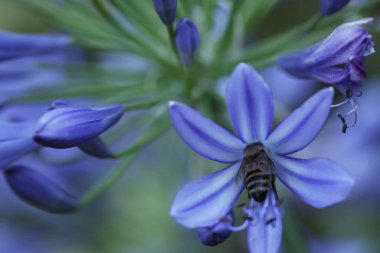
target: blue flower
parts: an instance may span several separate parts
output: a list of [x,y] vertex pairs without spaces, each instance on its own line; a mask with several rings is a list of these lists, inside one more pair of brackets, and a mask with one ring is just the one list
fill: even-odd
[[321,0],[321,14],[327,16],[327,15],[331,15],[337,12],[343,8],[348,4],[350,0]]
[[[179,223],[186,227],[195,229],[212,226],[220,222],[228,214],[244,187],[244,180],[239,180],[242,163],[245,159],[245,152],[250,144],[261,148],[261,155],[270,159],[267,163],[273,165],[273,174],[302,199],[309,204],[318,208],[322,208],[344,200],[348,195],[353,184],[353,180],[342,167],[330,160],[322,158],[304,159],[293,158],[289,155],[301,150],[311,143],[323,125],[329,113],[333,95],[333,88],[324,89],[313,96],[292,113],[271,132],[273,122],[274,108],[272,96],[269,88],[260,75],[250,66],[246,64],[239,64],[232,74],[226,96],[227,107],[237,136],[233,135],[228,131],[189,107],[177,102],[170,102],[169,108],[173,126],[181,137],[194,151],[211,160],[231,164],[225,168],[187,184],[177,195],[171,209],[171,216]],[[282,232],[282,210],[277,198],[274,183],[269,189],[263,202],[257,201],[250,195],[250,206],[243,208],[249,218],[239,227],[230,226],[231,231],[236,231],[249,227],[248,236],[249,247],[251,252],[277,252],[280,245]]]
[[155,9],[161,20],[165,25],[169,25],[173,24],[174,21],[176,16],[177,2],[177,0],[153,0],[154,5]]
[[37,34],[24,34],[9,32],[0,32],[0,62],[8,60],[20,58],[37,55],[47,54],[57,50],[67,47],[72,42],[71,38],[63,35]]
[[65,102],[60,101],[53,103],[53,107],[41,117],[37,123],[36,129],[34,135],[34,140],[41,145],[54,148],[68,148],[77,146],[85,143],[95,138],[112,126],[117,123],[119,119],[123,116],[124,110],[121,105],[100,106],[94,107],[74,106],[66,105]]
[[196,51],[199,45],[199,33],[197,28],[195,24],[189,19],[181,18],[178,22],[176,29],[176,45],[182,61],[183,65],[188,68],[193,64],[195,56]]
[[78,206],[78,199],[67,192],[54,182],[45,176],[30,168],[23,166],[14,166],[9,168],[4,172],[7,182],[12,189],[21,199],[34,206],[43,210],[54,213],[62,213],[74,211]]
[[34,123],[26,122],[6,122],[2,121],[4,122],[0,122],[0,170],[4,169],[25,155],[35,150],[38,146],[33,140],[32,138],[35,125]]
[[279,58],[279,65],[289,73],[300,78],[315,79],[335,86],[348,98],[344,103],[350,102],[353,108],[352,112],[340,117],[345,125],[346,116],[355,111],[355,122],[356,116],[357,102],[355,98],[361,95],[360,89],[366,76],[363,60],[364,57],[374,53],[373,43],[371,37],[366,29],[360,26],[372,22],[373,18],[368,18],[345,24],[338,27],[324,40],[300,52],[289,55],[283,56]]

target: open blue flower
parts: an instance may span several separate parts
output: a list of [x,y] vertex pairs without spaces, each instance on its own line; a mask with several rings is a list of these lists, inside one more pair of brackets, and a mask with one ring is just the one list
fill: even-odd
[[[171,209],[171,216],[179,223],[188,228],[210,227],[220,222],[229,213],[244,187],[242,180],[237,180],[241,164],[244,157],[244,151],[249,144],[261,143],[274,166],[274,173],[280,180],[303,200],[314,207],[321,208],[337,203],[345,199],[349,193],[353,184],[353,180],[342,167],[329,159],[317,158],[303,160],[288,156],[300,150],[311,143],[323,125],[329,113],[333,95],[333,89],[329,88],[322,90],[313,96],[291,114],[271,132],[273,122],[274,108],[272,96],[269,88],[263,79],[251,66],[242,63],[237,66],[232,74],[226,96],[227,106],[237,137],[228,131],[189,107],[177,102],[170,102],[169,108],[173,126],[181,137],[194,151],[211,160],[224,163],[231,163],[228,167],[201,178],[186,185],[177,195]],[[243,208],[249,217],[241,227],[229,227],[234,231],[242,228],[249,227],[248,240],[251,252],[277,252],[281,242],[282,226],[281,222],[282,211],[273,188],[266,195],[265,201],[260,203],[251,198],[251,204],[247,207]]]
[[[364,67],[364,57],[374,53],[373,43],[368,31],[361,26],[372,22],[373,18],[367,18],[352,22],[343,24],[338,27],[324,40],[302,51],[292,54],[283,56],[279,58],[279,64],[284,70],[293,75],[302,78],[315,79],[328,84],[331,84],[338,88],[348,98],[343,104],[347,102],[351,102],[353,109],[351,113],[356,111],[357,107],[356,97],[361,95],[360,89],[366,77],[366,71]],[[343,122],[346,117],[349,113],[341,117]]]

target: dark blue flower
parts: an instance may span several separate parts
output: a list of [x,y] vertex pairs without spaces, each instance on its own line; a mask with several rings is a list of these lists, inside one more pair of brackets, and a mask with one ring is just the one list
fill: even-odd
[[177,0],[153,0],[154,5],[157,13],[159,16],[161,20],[165,25],[169,25],[173,24],[174,21],[176,16],[177,2]]
[[227,239],[232,233],[231,229],[230,231],[230,226],[234,224],[234,216],[233,211],[230,211],[223,219],[213,226],[200,228],[197,229],[198,236],[202,243],[208,246],[215,246],[221,243]]
[[356,113],[354,123],[356,122],[356,116],[357,102],[355,98],[361,95],[360,89],[366,77],[366,73],[363,61],[364,57],[374,53],[373,43],[371,37],[366,29],[360,25],[372,22],[372,18],[368,18],[345,24],[338,27],[324,40],[300,52],[280,57],[279,64],[284,70],[293,75],[302,78],[315,79],[325,83],[333,85],[339,89],[347,98],[346,102],[352,103],[353,110],[343,116],[340,116],[344,125],[343,133],[347,127],[345,118],[352,113]]
[[189,19],[181,18],[178,22],[176,29],[176,45],[182,61],[183,65],[188,68],[193,64],[195,56],[196,51],[199,45],[199,33],[197,28],[195,24]]
[[74,211],[78,206],[78,200],[55,183],[45,176],[30,168],[23,166],[13,166],[4,172],[7,182],[12,189],[21,199],[34,206],[43,210],[54,213],[62,213]]
[[[218,162],[231,163],[226,168],[187,184],[177,195],[171,209],[171,215],[181,224],[189,228],[199,228],[212,226],[220,222],[221,218],[225,217],[244,188],[243,180],[236,180],[244,157],[244,151],[249,144],[260,143],[268,156],[273,163],[275,175],[289,188],[307,203],[315,207],[322,208],[344,200],[348,196],[353,184],[353,180],[342,167],[330,160],[322,158],[304,159],[293,158],[289,155],[301,150],[311,143],[323,125],[329,113],[333,95],[333,88],[324,89],[313,96],[291,114],[272,131],[274,108],[272,96],[268,86],[259,74],[250,66],[246,64],[240,64],[234,70],[227,91],[226,98],[228,110],[237,136],[232,135],[231,133],[187,106],[177,102],[170,102],[169,108],[174,128],[186,143],[195,151],[207,158]],[[273,188],[268,193],[263,203],[259,203],[252,198],[249,207],[244,210],[251,219],[247,219],[242,226],[229,228],[233,231],[249,227],[249,247],[251,252],[277,252],[280,245],[282,232],[282,211]]]
[[37,55],[47,54],[58,49],[61,49],[68,46],[72,41],[70,37],[65,36],[61,35],[39,34],[24,34],[9,32],[0,32],[0,62],[13,59],[30,56]]
[[32,138],[35,125],[34,123],[26,122],[0,122],[0,170],[4,169],[25,155],[31,152],[39,146],[34,142]]
[[77,146],[87,142],[95,138],[112,126],[122,117],[124,110],[121,105],[99,106],[95,107],[73,106],[66,106],[60,103],[59,106],[53,106],[54,109],[48,111],[40,118],[37,124],[34,136],[34,140],[41,145],[54,148],[68,148]]
[[331,15],[337,12],[343,8],[348,4],[350,0],[321,0],[321,14],[326,16],[327,15]]

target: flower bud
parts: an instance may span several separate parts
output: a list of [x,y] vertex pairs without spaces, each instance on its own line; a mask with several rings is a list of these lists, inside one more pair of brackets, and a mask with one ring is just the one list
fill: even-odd
[[0,122],[0,170],[5,168],[23,156],[31,152],[39,146],[34,142],[32,138],[35,125],[33,123],[25,122]]
[[24,166],[13,166],[5,171],[5,177],[9,185],[16,195],[26,202],[38,208],[48,212],[57,213],[63,213],[75,211],[78,206],[78,200],[55,183],[45,176],[36,171]]
[[99,106],[95,107],[71,106],[66,106],[59,102],[57,107],[53,105],[53,110],[50,110],[43,115],[38,121],[34,135],[34,140],[41,145],[54,148],[68,148],[80,145],[96,137],[105,131],[117,122],[122,116],[124,112],[122,105]]
[[165,25],[169,25],[173,24],[174,21],[176,16],[177,2],[177,0],[153,0],[154,5],[157,13],[159,16],[161,20]]
[[194,60],[196,51],[199,45],[199,33],[197,28],[195,24],[191,20],[182,18],[178,22],[176,29],[176,45],[182,61],[183,65],[188,68],[192,65]]
[[60,35],[56,35],[34,34],[31,35],[27,34],[23,34],[8,32],[0,32],[0,62],[27,56],[38,55],[50,53],[63,48],[67,46],[71,43],[71,38],[66,36]]
[[350,0],[321,0],[321,14],[325,16],[331,15],[337,12],[343,8],[348,4]]
[[232,232],[228,227],[229,225],[233,225],[234,221],[234,216],[232,210],[225,218],[216,224],[210,227],[198,228],[197,230],[198,236],[201,241],[204,245],[211,246],[215,246],[221,243],[227,239],[232,233]]

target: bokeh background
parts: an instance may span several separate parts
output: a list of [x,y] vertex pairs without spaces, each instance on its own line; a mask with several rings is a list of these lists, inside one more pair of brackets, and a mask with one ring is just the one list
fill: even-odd
[[[93,203],[76,213],[64,215],[49,214],[29,206],[16,197],[11,191],[4,179],[0,176],[0,252],[9,253],[193,253],[198,252],[213,253],[248,253],[245,232],[236,233],[221,245],[211,248],[200,243],[195,232],[178,225],[169,215],[169,209],[177,191],[187,182],[223,166],[209,162],[189,150],[172,129],[141,152],[122,178],[102,196]],[[369,77],[363,88],[363,96],[359,99],[358,124],[344,135],[340,131],[340,123],[333,113],[316,141],[298,156],[303,157],[319,156],[332,158],[346,167],[356,180],[352,193],[345,202],[322,210],[312,208],[303,203],[283,187],[279,186],[281,195],[285,197],[284,208],[285,212],[284,221],[283,252],[292,253],[371,253],[380,252],[380,74],[380,59],[377,53],[365,59]],[[94,158],[85,158],[75,149],[61,151],[43,150],[22,160],[58,182],[71,192],[81,195],[114,168],[115,163],[111,161],[100,161]],[[285,0],[279,2],[260,22],[252,24],[250,42],[266,38],[303,22],[319,9],[319,0]],[[276,102],[276,111],[280,119],[323,85],[313,82],[293,79],[274,66],[260,70],[272,89]],[[55,28],[42,16],[18,4],[2,0],[0,4],[0,29],[21,32],[52,32]],[[28,112],[29,117],[36,119],[46,109],[46,103],[31,106],[19,104],[0,110],[1,119],[9,119]],[[10,84],[0,77],[0,90],[5,89],[7,97],[17,95],[17,89],[12,93],[12,86],[49,84],[49,76],[29,77]],[[119,128],[125,133],[125,144],[132,140],[137,133],[133,129],[148,116],[144,113],[132,113],[127,115]],[[105,58],[110,66],[117,65],[136,68],[136,63],[119,56],[112,55]],[[380,24],[376,21],[372,28],[376,50],[379,40],[378,29]],[[80,60],[98,61],[85,51]],[[380,9],[374,7],[366,12],[378,17]],[[81,76],[74,81],[81,83]],[[76,162],[67,164],[67,160]],[[110,81],[105,79],[98,82]]]

